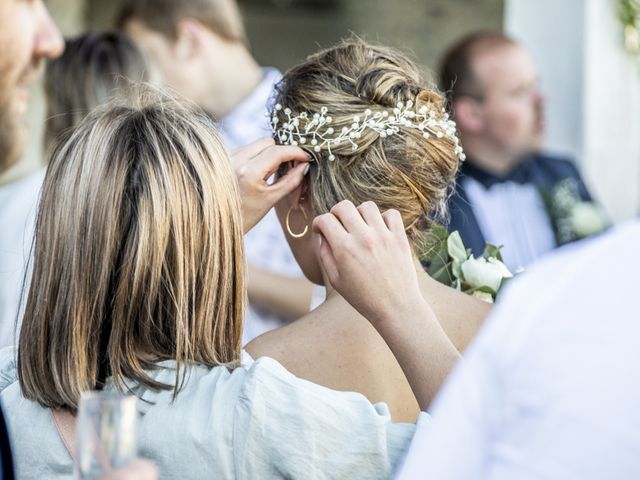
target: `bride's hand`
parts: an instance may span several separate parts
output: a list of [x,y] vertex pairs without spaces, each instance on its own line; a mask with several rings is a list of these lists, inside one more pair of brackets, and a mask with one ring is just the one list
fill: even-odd
[[407,308],[412,308],[417,303],[421,305],[425,302],[419,289],[413,256],[400,214],[393,209],[381,214],[374,202],[366,202],[356,208],[350,201],[343,201],[332,208],[330,213],[318,216],[313,223],[313,230],[321,235],[320,259],[333,286],[348,302],[377,327],[386,319],[401,316]]
[[[238,181],[242,203],[243,227],[245,233],[258,223],[277,202],[300,185],[308,168],[309,155],[300,148],[292,146],[276,146],[274,140],[266,138],[257,141],[233,153],[231,159]],[[278,169],[281,164],[288,162],[297,162],[296,166],[288,170],[286,174],[279,178],[273,183],[269,185],[268,181]]]

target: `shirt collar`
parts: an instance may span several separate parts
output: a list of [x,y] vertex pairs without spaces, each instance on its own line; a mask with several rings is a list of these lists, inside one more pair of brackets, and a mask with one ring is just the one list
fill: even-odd
[[220,124],[223,129],[229,128],[233,129],[233,125],[243,124],[248,121],[256,122],[256,116],[264,117],[267,111],[269,102],[271,98],[274,86],[283,77],[277,69],[273,68],[264,67],[260,69],[264,72],[262,80],[258,85],[241,103],[228,114],[220,120]]
[[460,173],[463,177],[467,176],[472,178],[481,184],[485,189],[489,189],[495,185],[510,182],[521,184],[525,184],[531,182],[530,167],[533,156],[529,156],[520,163],[511,171],[504,175],[499,175],[489,172],[474,164],[472,159],[468,158],[461,166]]

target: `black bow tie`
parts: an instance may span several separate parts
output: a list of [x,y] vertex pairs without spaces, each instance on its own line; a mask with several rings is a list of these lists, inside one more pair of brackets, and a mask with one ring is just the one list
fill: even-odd
[[526,184],[531,182],[531,177],[529,169],[530,162],[525,160],[521,163],[513,170],[504,176],[499,176],[488,172],[472,164],[472,162],[468,159],[461,165],[460,174],[463,176],[467,176],[477,181],[487,189],[491,188],[494,185],[507,182],[513,182],[519,184]]

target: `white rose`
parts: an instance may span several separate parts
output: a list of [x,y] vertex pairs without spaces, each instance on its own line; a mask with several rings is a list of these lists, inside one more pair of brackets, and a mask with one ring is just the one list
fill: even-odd
[[573,206],[569,220],[573,230],[579,237],[584,238],[604,230],[606,226],[603,214],[597,206],[590,202],[580,202]]
[[471,288],[488,287],[497,293],[504,278],[510,278],[513,276],[506,266],[500,261],[492,257],[487,260],[483,257],[477,258],[470,256],[461,266],[462,273],[465,281]]

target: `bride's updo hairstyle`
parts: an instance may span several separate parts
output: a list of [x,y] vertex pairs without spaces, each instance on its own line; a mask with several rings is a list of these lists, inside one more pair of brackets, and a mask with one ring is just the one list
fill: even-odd
[[[400,212],[414,247],[418,247],[431,222],[445,217],[447,197],[456,176],[461,154],[455,135],[429,134],[418,128],[400,127],[390,135],[368,128],[360,129],[353,141],[348,139],[336,145],[326,145],[316,139],[305,138],[296,143],[313,155],[316,161],[311,163],[307,190],[315,215],[325,213],[342,200],[347,199],[357,205],[365,201],[374,201],[382,211],[393,208]],[[446,123],[445,97],[425,79],[417,66],[405,56],[389,48],[373,46],[359,40],[350,40],[311,56],[301,64],[288,71],[276,88],[271,118],[278,118],[278,128],[289,118],[303,113],[303,121],[317,115],[330,116],[331,129],[337,133],[353,129],[355,121],[363,122],[364,116],[386,111],[385,118],[400,106],[419,112],[431,111],[435,122]],[[275,127],[277,143],[293,143],[279,136]]]

